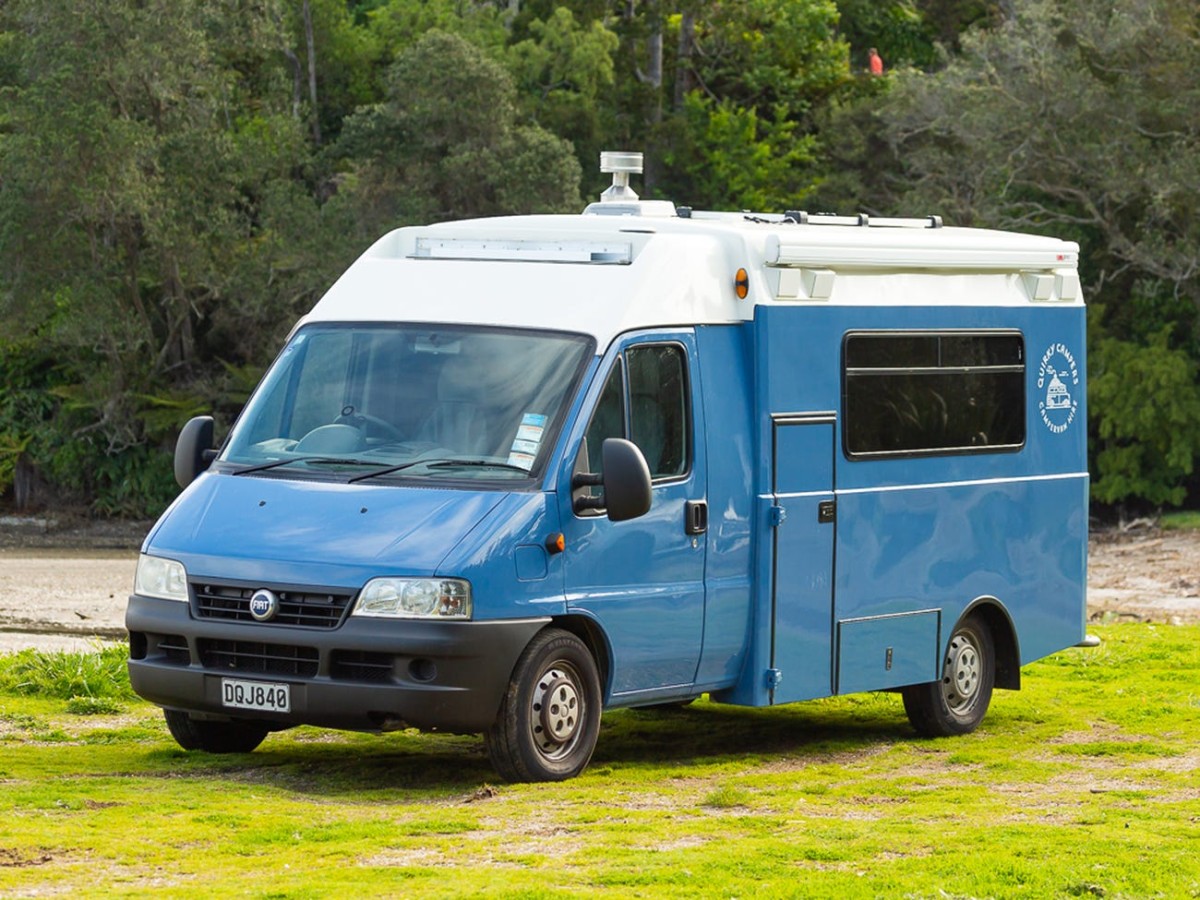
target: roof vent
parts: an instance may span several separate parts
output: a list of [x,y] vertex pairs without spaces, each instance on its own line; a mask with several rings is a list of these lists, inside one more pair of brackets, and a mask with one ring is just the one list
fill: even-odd
[[601,196],[601,202],[638,202],[638,196],[629,186],[629,174],[641,174],[643,170],[643,154],[639,152],[617,151],[603,151],[600,155],[600,172],[613,174],[613,183]]

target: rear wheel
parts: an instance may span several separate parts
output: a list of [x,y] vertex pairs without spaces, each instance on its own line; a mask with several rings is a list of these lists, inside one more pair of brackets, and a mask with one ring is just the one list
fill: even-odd
[[494,724],[485,736],[489,756],[498,773],[508,781],[557,781],[574,777],[585,768],[594,750],[599,730],[601,707],[599,678],[595,662],[586,646],[571,633],[557,629],[547,629],[538,634],[530,643],[517,663]]
[[164,709],[164,714],[170,734],[184,750],[201,750],[213,753],[237,753],[250,752],[259,746],[271,729],[261,722],[232,720],[226,721],[211,721],[194,719],[185,712],[178,710]]
[[942,677],[939,681],[905,687],[902,691],[905,710],[911,723],[918,733],[927,736],[953,736],[971,732],[980,724],[989,706],[995,679],[995,659],[994,646],[990,631],[981,619],[972,615],[959,624],[951,637],[944,656]]

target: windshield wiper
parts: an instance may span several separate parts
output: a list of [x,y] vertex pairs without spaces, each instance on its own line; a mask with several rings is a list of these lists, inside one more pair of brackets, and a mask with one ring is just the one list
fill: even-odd
[[378,477],[414,467],[423,465],[428,468],[447,467],[488,467],[506,469],[518,471],[527,476],[530,474],[528,469],[505,462],[465,459],[444,458],[444,459],[418,460],[384,468],[374,472],[366,473],[348,479],[347,483],[353,483]]
[[389,474],[423,464],[427,461],[423,460],[417,460],[383,468],[378,470],[349,478],[346,483],[353,483]]
[[505,462],[464,459],[442,459],[427,463],[430,468],[439,467],[487,467],[507,469],[517,471],[529,476],[530,470],[520,466]]
[[375,465],[373,461],[359,459],[321,456],[302,456],[249,466],[235,470],[230,475],[243,475],[301,462],[325,464],[335,464],[361,466],[366,465]]

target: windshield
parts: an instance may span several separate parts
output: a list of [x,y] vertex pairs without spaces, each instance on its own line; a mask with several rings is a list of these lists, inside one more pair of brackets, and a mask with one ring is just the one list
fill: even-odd
[[474,327],[381,324],[377,325],[314,325],[303,328],[292,338],[250,401],[220,458],[234,474],[250,472],[361,481],[394,477],[514,480],[528,479],[542,463],[560,426],[569,393],[580,376],[591,342],[580,336]]

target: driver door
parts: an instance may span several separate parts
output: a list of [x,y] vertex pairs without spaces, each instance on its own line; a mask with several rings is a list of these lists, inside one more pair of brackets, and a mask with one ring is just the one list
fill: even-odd
[[[607,436],[632,439],[646,458],[653,482],[650,512],[632,521],[611,522],[602,511],[579,509],[564,492],[563,528],[566,541],[564,568],[568,608],[597,620],[607,636],[613,655],[610,689],[613,698],[694,683],[703,641],[707,512],[702,410],[698,393],[695,344],[692,333],[657,333],[631,338],[606,358],[591,394],[592,411],[574,459],[574,471],[600,472],[600,447]],[[600,495],[600,488],[580,488],[574,495]]]

